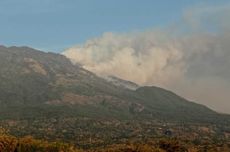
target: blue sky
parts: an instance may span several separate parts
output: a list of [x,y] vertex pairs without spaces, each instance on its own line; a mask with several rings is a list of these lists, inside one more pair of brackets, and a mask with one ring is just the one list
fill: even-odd
[[73,0],[0,0],[0,44],[5,45],[16,45],[20,46],[25,45],[40,49],[47,51],[53,51],[60,52],[69,47],[73,46],[73,45],[82,43],[88,39],[98,36],[105,32],[123,32],[138,31],[158,27],[163,27],[180,20],[184,10],[194,6],[203,4],[212,5],[216,5],[227,2],[229,0],[149,0]]

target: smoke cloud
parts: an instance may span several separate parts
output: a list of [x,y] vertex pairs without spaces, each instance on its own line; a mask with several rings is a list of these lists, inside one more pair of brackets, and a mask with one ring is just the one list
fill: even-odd
[[223,112],[230,113],[230,69],[229,71],[230,63],[230,5],[220,6],[198,7],[189,9],[185,11],[180,23],[175,23],[164,29],[152,29],[140,32],[122,33],[106,33],[99,37],[88,40],[85,44],[73,46],[62,53],[73,61],[71,62],[80,64],[85,68],[101,76],[113,75],[121,78],[135,82],[141,85],[155,85],[169,89],[189,99],[206,105],[218,111]]

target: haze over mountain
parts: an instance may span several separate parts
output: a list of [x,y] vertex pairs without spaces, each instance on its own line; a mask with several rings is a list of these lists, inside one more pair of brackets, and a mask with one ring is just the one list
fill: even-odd
[[[99,118],[104,117],[109,119],[113,118],[120,119],[154,119],[162,121],[208,122],[222,121],[221,115],[211,110],[204,106],[186,100],[169,91],[156,87],[140,87],[136,90],[131,90],[123,85],[115,85],[118,83],[111,82],[105,79],[101,78],[77,65],[73,65],[65,56],[59,54],[42,52],[28,47],[8,47],[0,46],[0,100],[1,106],[0,111],[1,115],[1,119],[7,119],[45,117],[50,118],[53,112],[55,117],[64,116],[75,116],[94,117]],[[116,78],[117,82],[134,86],[136,84]],[[58,110],[63,112],[57,113]],[[48,115],[45,113],[51,113]]]
[[109,152],[230,152],[230,50],[230,0],[141,0],[118,0],[114,1],[102,0],[72,0],[68,1],[58,0],[0,0],[0,152]]
[[[67,58],[61,54],[47,53],[27,47],[10,47],[0,46],[0,131],[1,145],[0,150],[9,144],[12,149],[22,149],[22,145],[26,144],[28,148],[24,151],[26,152],[30,149],[41,149],[43,145],[43,149],[50,149],[44,146],[55,146],[59,149],[65,145],[58,142],[65,142],[70,143],[75,146],[66,145],[65,152],[72,151],[66,149],[75,147],[99,151],[100,148],[105,149],[105,145],[114,147],[114,144],[126,144],[130,142],[147,144],[150,141],[160,144],[158,138],[166,139],[167,143],[171,139],[186,143],[191,143],[189,147],[198,147],[202,150],[202,146],[196,145],[195,141],[199,140],[203,142],[199,145],[212,145],[215,147],[221,143],[225,145],[229,141],[228,132],[229,134],[230,115],[217,113],[203,105],[192,102],[185,99],[168,90],[153,86],[140,86],[132,82],[112,76],[106,78],[97,76],[97,75],[83,68],[78,64],[74,64]],[[43,140],[53,141],[53,144],[45,142],[33,140],[33,138]],[[6,136],[6,134],[24,138],[18,138]],[[10,139],[14,139],[15,144],[11,144]],[[155,149],[156,145],[154,143],[151,147]],[[181,143],[179,147],[185,145]],[[206,140],[210,140],[209,144]],[[226,147],[222,145],[218,147]]]
[[199,0],[185,1],[181,0],[171,1],[153,1],[149,0],[139,1],[133,1],[129,0],[125,1],[119,0],[111,2],[105,0],[93,1],[84,0],[78,1],[42,0],[38,1],[19,0],[4,0],[0,2],[0,13],[1,21],[0,36],[1,44],[9,46],[28,46],[42,50],[63,53],[75,63],[80,64],[86,69],[98,75],[111,76],[134,82],[140,85],[152,85],[157,86],[171,90],[182,96],[194,101],[198,101],[217,111],[226,113],[230,113],[229,94],[230,89],[229,58],[229,20],[230,5],[229,0]]
[[63,53],[75,63],[81,64],[84,68],[97,74],[103,76],[112,75],[124,79],[132,81],[141,85],[155,85],[172,90],[185,97],[192,100],[199,101],[213,109],[221,112],[230,113],[229,93],[230,89],[230,72],[227,70],[230,65],[230,53],[229,49],[230,33],[229,15],[230,11],[230,4],[224,5],[192,7],[184,11],[182,18],[179,22],[171,23],[173,24],[162,28],[154,28],[140,31],[119,33],[111,32],[107,32],[99,36],[92,38],[81,44],[78,44],[65,50]]

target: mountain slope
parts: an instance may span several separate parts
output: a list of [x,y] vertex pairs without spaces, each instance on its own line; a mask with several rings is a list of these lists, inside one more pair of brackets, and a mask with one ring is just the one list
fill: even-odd
[[106,79],[104,80],[106,80],[111,83],[115,85],[116,86],[122,87],[125,88],[132,90],[135,90],[140,87],[140,86],[133,82],[121,79],[117,77],[113,76],[108,76],[104,78]]
[[36,117],[51,117],[49,116],[64,117],[75,116],[103,118],[130,119],[155,119],[167,121],[186,121],[211,122],[220,115],[204,106],[186,100],[169,91],[155,87],[141,87],[136,90],[131,90],[107,81],[84,69],[79,66],[73,64],[65,57],[59,54],[42,52],[26,47],[7,47],[1,46],[0,51],[0,111],[2,119]]

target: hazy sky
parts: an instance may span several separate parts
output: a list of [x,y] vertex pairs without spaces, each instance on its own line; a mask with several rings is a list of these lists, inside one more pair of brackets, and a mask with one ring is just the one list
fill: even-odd
[[7,45],[24,45],[48,51],[62,52],[74,62],[80,63],[87,69],[103,76],[110,75],[114,75],[121,78],[133,81],[141,85],[155,85],[169,89],[189,99],[206,105],[218,111],[223,112],[230,113],[230,31],[230,4],[229,0],[115,0],[17,0],[0,0],[0,44]]
[[230,0],[0,0],[0,44],[11,45],[25,45],[51,51],[61,51],[65,48],[78,43],[82,43],[88,39],[100,35],[105,32],[128,32],[149,29],[149,28],[166,26],[180,19],[183,11],[187,8],[196,5],[208,4],[211,5],[222,4]]

